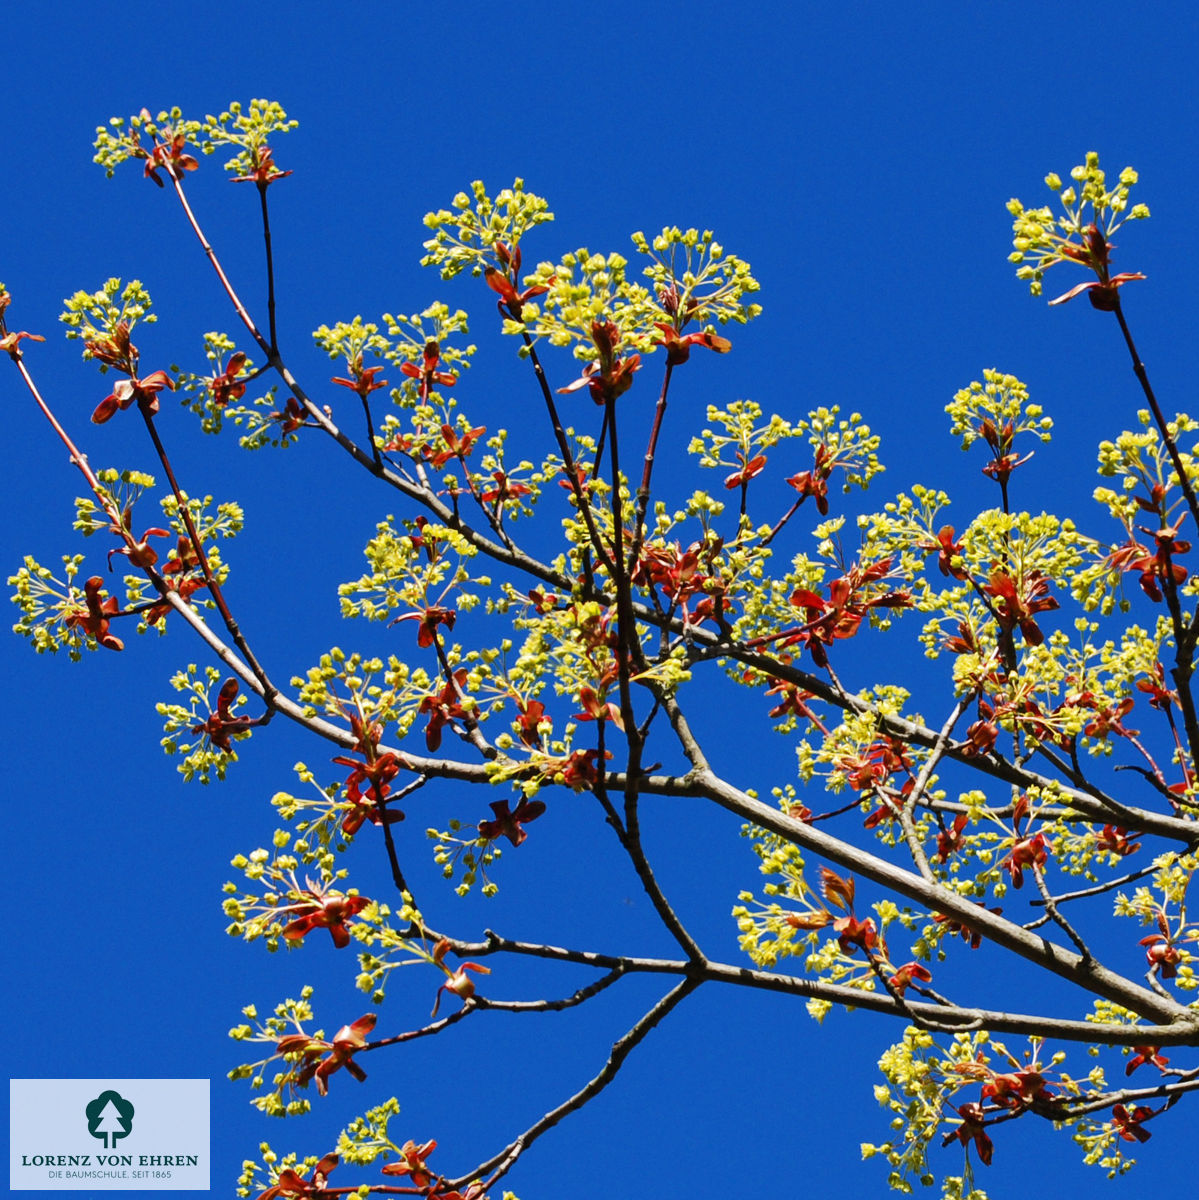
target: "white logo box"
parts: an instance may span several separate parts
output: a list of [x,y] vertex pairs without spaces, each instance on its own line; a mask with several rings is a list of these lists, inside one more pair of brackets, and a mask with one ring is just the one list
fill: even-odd
[[10,1084],[10,1189],[67,1191],[210,1190],[210,1150],[209,1079],[11,1079]]

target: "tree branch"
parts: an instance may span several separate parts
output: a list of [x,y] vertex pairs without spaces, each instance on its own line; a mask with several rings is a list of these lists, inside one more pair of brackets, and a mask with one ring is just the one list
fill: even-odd
[[698,986],[698,980],[684,979],[650,1009],[613,1045],[610,1055],[601,1070],[582,1088],[567,1100],[548,1112],[502,1150],[462,1177],[448,1182],[450,1187],[460,1187],[485,1176],[488,1188],[504,1176],[528,1147],[565,1117],[581,1108],[613,1080],[628,1056],[653,1028],[689,994]]

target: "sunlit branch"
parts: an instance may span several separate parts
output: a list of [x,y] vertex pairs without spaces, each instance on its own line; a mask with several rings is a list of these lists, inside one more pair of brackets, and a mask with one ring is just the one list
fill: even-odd
[[489,1187],[506,1174],[529,1146],[568,1115],[582,1108],[587,1102],[610,1084],[631,1052],[663,1018],[700,984],[695,980],[683,979],[620,1038],[614,1043],[610,1055],[602,1068],[587,1084],[568,1099],[544,1115],[501,1151],[459,1179],[448,1181],[451,1187],[461,1186],[485,1176]]
[[417,1029],[379,1039],[366,1044],[358,1053],[364,1053],[434,1035],[462,1021],[473,1012],[479,1011],[479,1005],[470,999],[457,1011]]
[[637,492],[633,532],[633,540],[628,559],[628,571],[635,570],[645,535],[645,523],[651,491],[651,480],[656,458],[657,445],[667,405],[667,396],[673,372],[673,365],[668,358],[655,410],[653,422],[645,455],[641,481]]
[[572,452],[555,403],[554,397],[532,339],[526,331],[522,331],[522,338],[542,394],[555,438],[563,458],[563,466],[569,485],[587,529],[591,545],[597,557],[611,575],[614,569],[612,559],[601,539],[587,498],[579,482]]
[[531,1012],[560,1011],[575,1007],[601,993],[624,977],[626,973],[624,966],[618,965],[596,981],[578,989],[569,996],[559,999],[542,999],[530,1001],[519,1001],[497,1000],[475,996],[471,1002],[481,1010],[491,1010],[522,1013]]
[[866,851],[824,833],[757,800],[706,771],[697,778],[704,793],[731,812],[849,869],[934,911],[944,913],[997,944],[1094,993],[1154,1020],[1181,1022],[1199,1030],[1199,1017],[1177,1001],[1159,996],[1132,982],[975,904],[947,888],[937,886]]
[[[1042,870],[1034,864],[1032,868],[1032,872],[1037,888],[1041,895],[1041,904],[1046,908],[1046,916],[1059,926],[1074,943],[1086,962],[1094,961],[1094,956],[1089,946],[1068,920],[1059,912],[1056,900],[1051,894],[1046,884]],[[1043,922],[1044,918],[1024,927],[1029,929],[1037,927]]]
[[1132,361],[1133,369],[1148,402],[1156,425],[1166,447],[1193,520],[1199,527],[1199,501],[1184,466],[1174,436],[1170,433],[1168,425],[1149,380],[1147,370],[1140,357],[1123,312],[1118,291],[1114,297],[1113,310]]
[[86,455],[80,451],[70,436],[59,422],[42,395],[24,362],[23,353],[15,346],[9,354],[42,414],[51,425],[59,439],[68,450],[70,463],[79,470],[115,527],[122,528],[121,514],[113,507],[103,487],[88,463]]
[[[1141,828],[1163,836],[1178,838],[1190,823],[1171,816],[1163,816],[1157,821],[1157,814],[1118,802],[1087,779],[1081,770],[1067,764],[1043,742],[1038,748],[1038,754],[1052,764],[1077,790],[1066,790],[1057,783],[1057,789],[1078,811],[1106,822],[1111,817],[1117,817],[1125,826]],[[1182,826],[1177,832],[1166,832],[1160,821],[1173,822],[1175,827]],[[1093,799],[1101,808],[1087,804],[1085,798]],[[1166,798],[1171,798],[1163,786],[1159,789]],[[1139,770],[1134,764],[1130,769]],[[1192,844],[1199,839],[1191,838]]]
[[278,342],[276,320],[276,297],[272,243],[268,207],[268,180],[258,180],[257,185],[260,197],[267,281],[267,301],[270,349],[277,352]]
[[401,895],[408,896],[412,895],[400,865],[394,839],[387,816],[387,805],[402,800],[424,786],[428,777],[420,774],[416,779],[409,783],[393,796],[380,795],[376,801],[392,878],[397,890]]
[[629,569],[624,556],[624,521],[616,407],[617,399],[609,399],[605,406],[610,434],[610,460],[612,468],[612,483],[611,500],[614,541],[611,561],[617,600],[617,676],[621,710],[629,752],[627,769],[634,791],[626,791],[626,809],[630,798],[635,798],[636,777],[639,772],[643,740],[637,730],[630,688],[630,668],[638,639],[630,592]]
[[954,727],[969,703],[969,697],[963,697],[955,706],[942,728],[916,779],[910,796],[901,799],[897,809],[905,840],[917,869],[926,880],[933,881],[934,876],[912,818],[912,811],[921,801],[933,772],[944,753]]
[[[1151,874],[1160,869],[1156,864],[1150,865],[1120,877],[1092,887],[1052,897],[1054,902],[1059,905],[1074,900],[1102,894]],[[1029,902],[1036,907],[1044,904],[1044,900],[1033,900]],[[1027,927],[1034,928],[1035,924]]]
[[[178,486],[151,417],[143,413],[148,428],[170,482],[179,511],[215,602],[229,631],[245,658],[245,664],[215,636],[195,611],[174,592],[158,572],[145,565],[142,569],[162,599],[186,614],[189,623],[208,631],[207,641],[220,658],[268,703],[268,713],[274,709],[273,699],[278,695],[246,644],[213,576],[182,492]],[[18,350],[9,353],[37,405],[69,452],[71,462],[80,470],[115,531],[133,548],[135,544],[132,535],[125,529],[121,514],[115,509],[87,460],[55,416],[37,387]]]
[[1184,752],[1170,709],[1166,708],[1166,716],[1170,724],[1180,755],[1180,765],[1187,771],[1187,759],[1194,763],[1194,756],[1199,747],[1199,726],[1190,682],[1194,671],[1194,639],[1189,630],[1182,612],[1177,585],[1172,575],[1170,554],[1166,553],[1162,584],[1162,591],[1171,617],[1175,638],[1175,664],[1171,670],[1187,736],[1189,752]]
[[241,300],[225,272],[213,248],[203,232],[187,199],[181,179],[177,172],[170,170],[168,174],[187,220],[236,312],[250,334],[265,354],[272,359],[276,357],[272,342],[261,333],[248,310]]
[[[972,770],[1024,789],[1037,788],[1060,797],[1080,812],[1106,822],[1116,812],[1130,826],[1189,845],[1199,844],[1199,827],[1193,822],[1118,803],[1085,780],[1072,786],[995,756],[969,756],[959,748],[948,746],[944,757]],[[711,655],[727,657],[776,678],[795,683],[821,700],[852,713],[872,716],[880,731],[912,744],[931,748],[936,743],[937,731],[903,717],[881,711],[878,706],[851,694],[840,692],[822,678],[789,664],[729,642],[705,630],[694,632],[695,641],[709,645]],[[1056,764],[1069,779],[1072,775],[1069,767],[1057,760]],[[638,613],[644,620],[653,621],[653,613]]]
[[1153,1087],[1119,1089],[1091,1099],[1085,1099],[1078,1102],[1067,1101],[1063,1106],[1064,1115],[1071,1119],[1110,1108],[1113,1104],[1165,1098],[1175,1100],[1185,1094],[1199,1089],[1199,1078],[1191,1078],[1166,1082]]
[[489,930],[483,942],[450,940],[455,954],[475,958],[507,953],[631,974],[663,974],[685,976],[713,983],[750,988],[827,1001],[849,1009],[861,1009],[894,1018],[918,1017],[922,1020],[1021,1035],[1050,1037],[1072,1042],[1120,1046],[1147,1044],[1199,1046],[1199,1031],[1187,1023],[1129,1025],[1060,1018],[1045,1014],[1025,1014],[954,1005],[939,999],[934,1003],[910,1001],[901,1009],[890,995],[825,981],[709,961],[700,964],[685,961],[610,954],[507,939]]
[[184,526],[213,600],[228,631],[243,658],[261,684],[263,698],[269,703],[276,690],[248,644],[224,597],[223,592],[213,573],[190,511],[186,494],[180,488],[151,414],[142,409],[143,419],[171,488],[180,519]]

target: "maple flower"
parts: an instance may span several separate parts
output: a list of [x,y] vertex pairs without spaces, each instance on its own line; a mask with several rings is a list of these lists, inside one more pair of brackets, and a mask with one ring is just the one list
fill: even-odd
[[[111,526],[111,531],[119,534],[123,533],[128,535],[129,544],[108,551],[108,560],[111,568],[111,560],[114,555],[125,555],[132,565],[140,567],[154,566],[158,560],[158,554],[149,544],[149,538],[157,536],[165,537],[169,536],[169,531],[158,527],[147,528],[140,540],[133,537],[127,524],[122,528]],[[125,517],[126,523],[130,518],[132,513],[126,512]]]
[[325,1189],[328,1182],[328,1176],[338,1164],[340,1158],[335,1152],[325,1155],[315,1166],[311,1180],[304,1179],[294,1168],[286,1168],[278,1173],[276,1184],[260,1193],[256,1200],[275,1200],[280,1196],[301,1197],[310,1196]]
[[418,710],[421,714],[429,713],[429,724],[426,729],[426,745],[430,752],[435,752],[440,748],[443,728],[452,720],[461,719],[467,715],[461,703],[461,695],[467,681],[468,673],[466,668],[461,668],[454,673],[452,681],[446,683],[438,693],[426,696],[422,699]]
[[[152,179],[158,187],[165,187],[164,181],[158,175],[158,169],[165,169],[171,178],[180,180],[182,171],[193,171],[198,169],[198,162],[193,155],[184,153],[187,142],[184,134],[171,134],[168,128],[168,140],[155,145],[148,155],[144,171],[144,176]],[[143,110],[143,119],[149,119],[149,114]]]
[[91,421],[96,424],[106,423],[116,412],[126,410],[136,401],[145,414],[152,416],[158,412],[159,405],[157,397],[162,390],[174,390],[174,384],[165,371],[159,369],[144,379],[133,377],[122,380],[116,384],[112,393],[103,400],[92,413]]
[[994,569],[988,583],[982,587],[983,593],[994,598],[994,611],[1001,627],[1008,633],[1018,626],[1028,645],[1038,646],[1044,643],[1044,635],[1033,618],[1033,614],[1059,609],[1058,601],[1048,594],[1050,581],[1042,572],[1032,569],[1025,572],[1019,583],[1003,570]]
[[603,701],[591,687],[585,685],[580,689],[578,699],[584,711],[573,714],[573,719],[586,722],[604,719],[609,720],[623,732],[625,725],[619,708],[615,703]]
[[516,700],[518,709],[517,724],[518,735],[524,744],[536,748],[542,746],[542,736],[539,726],[546,720],[543,702],[536,700],[522,701],[518,696]]
[[240,351],[232,354],[224,369],[206,381],[215,406],[222,409],[232,400],[238,400],[244,396],[247,386],[246,381],[237,379],[245,365],[248,356]]
[[541,801],[522,798],[514,811],[509,811],[509,801],[503,800],[489,803],[495,819],[480,821],[477,827],[479,836],[493,841],[501,836],[506,836],[514,847],[522,844],[528,836],[522,825],[536,819],[546,811],[546,804]]
[[479,499],[483,504],[494,503],[498,507],[507,502],[525,495],[532,494],[533,489],[529,485],[512,482],[504,471],[498,470],[491,473],[494,486],[488,488],[480,493]]
[[[593,787],[598,783],[600,770],[598,749],[573,750],[565,759],[555,761],[552,770],[547,770],[547,774],[553,776],[560,772],[562,783],[570,787],[576,792]],[[605,750],[604,759],[612,758],[612,752]]]
[[1110,251],[1115,247],[1104,238],[1098,227],[1092,224],[1084,230],[1084,245],[1080,248],[1063,248],[1063,254],[1092,268],[1099,275],[1098,279],[1076,285],[1049,302],[1051,306],[1065,303],[1086,291],[1093,307],[1101,311],[1114,311],[1118,303],[1118,289],[1128,282],[1145,279],[1145,274],[1138,272],[1123,272],[1110,275]]
[[[350,713],[349,718],[352,732],[356,740],[354,748],[363,755],[364,761],[338,756],[332,762],[353,768],[345,782],[348,810],[342,824],[343,831],[351,836],[359,830],[364,821],[369,819],[375,825],[390,824],[405,819],[403,811],[383,808],[383,802],[389,794],[391,782],[407,764],[404,756],[390,751],[380,754],[377,747],[382,734],[379,725],[364,720],[358,713]],[[364,794],[361,787],[364,782],[369,784]]]
[[285,436],[308,424],[306,411],[295,397],[291,396],[287,400],[283,410],[276,410],[269,414],[270,419],[279,423],[281,434]]
[[[343,820],[342,829],[348,835],[354,835],[368,818],[374,825],[389,824],[403,820],[405,815],[399,810],[387,810],[385,816],[380,806],[390,792],[390,784],[405,765],[402,757],[394,752],[377,753],[373,741],[364,742],[360,739],[365,762],[339,755],[331,760],[335,764],[352,767],[351,773],[345,781],[347,802],[350,806]],[[362,787],[363,782],[369,784],[364,793]]]
[[1152,554],[1146,552],[1138,557],[1126,557],[1122,567],[1124,571],[1141,571],[1139,582],[1143,591],[1153,600],[1160,603],[1163,599],[1162,583],[1168,583],[1175,589],[1185,582],[1189,574],[1186,568],[1174,560],[1173,556],[1188,552],[1191,548],[1191,542],[1177,538],[1180,522],[1172,526],[1167,526],[1153,533],[1156,549]]
[[554,610],[557,606],[559,598],[555,593],[549,593],[536,589],[531,589],[526,595],[532,604],[536,613],[542,615]]
[[818,698],[814,694],[802,689],[796,684],[780,679],[775,679],[772,686],[764,692],[766,696],[781,696],[779,703],[766,714],[772,718],[791,716],[801,717],[809,721],[811,725],[827,734],[828,730],[818,716],[811,711],[806,701]]
[[448,939],[442,938],[433,950],[433,961],[447,975],[447,982],[439,988],[431,1016],[436,1016],[439,1009],[442,994],[448,991],[466,1002],[474,997],[476,988],[475,982],[467,975],[468,971],[483,974],[490,974],[490,968],[473,962],[463,962],[455,971],[445,964],[444,958],[451,948]]
[[984,417],[976,427],[978,432],[986,442],[994,455],[993,460],[981,468],[981,472],[1005,486],[1015,469],[1029,461],[1033,455],[1032,451],[1020,457],[1011,450],[1017,430],[1014,420],[1006,420],[1000,426],[989,417]]
[[1094,308],[1112,312],[1118,305],[1118,289],[1127,282],[1145,278],[1138,272],[1111,275],[1111,235],[1128,219],[1147,219],[1150,209],[1142,203],[1129,206],[1128,193],[1139,177],[1130,166],[1121,170],[1117,184],[1110,188],[1096,152],[1087,152],[1085,163],[1070,171],[1074,184],[1063,190],[1063,181],[1055,173],[1045,177],[1049,189],[1057,194],[1066,215],[1055,220],[1050,208],[1028,209],[1016,198],[1006,206],[1013,217],[1014,249],[1008,260],[1018,264],[1017,277],[1029,281],[1033,295],[1041,294],[1041,277],[1046,269],[1060,262],[1072,262],[1092,271],[1097,279],[1076,286],[1049,303],[1059,305],[1086,291]]
[[231,709],[239,690],[238,680],[231,677],[224,682],[218,694],[216,712],[211,712],[206,720],[191,727],[192,734],[205,734],[214,746],[227,753],[232,753],[231,739],[235,734],[247,731],[256,724],[256,720],[246,715],[234,716]]
[[343,1067],[358,1083],[366,1080],[366,1073],[353,1059],[354,1054],[366,1046],[366,1035],[374,1029],[376,1022],[376,1014],[363,1015],[351,1024],[344,1026],[334,1035],[330,1053],[316,1068],[315,1075],[319,1095],[327,1095],[327,1078]]
[[1164,669],[1162,663],[1158,662],[1154,665],[1154,677],[1137,680],[1136,686],[1138,690],[1146,693],[1149,697],[1150,706],[1160,711],[1167,712],[1172,705],[1177,706],[1179,702],[1177,692],[1166,688],[1164,684]]
[[310,898],[288,906],[280,911],[296,914],[296,918],[282,930],[284,938],[293,941],[304,939],[312,930],[323,928],[328,930],[336,948],[343,948],[350,943],[349,920],[372,902],[362,895],[348,895],[319,890],[310,885],[303,894]]
[[1054,1101],[1053,1088],[1047,1084],[1042,1073],[1032,1068],[1005,1074],[993,1074],[990,1080],[981,1089],[981,1100],[992,1099],[996,1104],[1014,1111],[1020,1111],[1034,1103],[1048,1103]]
[[1126,1075],[1130,1075],[1141,1066],[1150,1063],[1158,1067],[1160,1071],[1164,1071],[1170,1060],[1159,1053],[1160,1048],[1155,1045],[1133,1047],[1134,1055],[1126,1066]]
[[951,525],[945,525],[938,532],[934,541],[925,540],[918,543],[918,549],[938,552],[938,567],[942,575],[961,581],[967,579],[967,573],[962,565],[955,565],[954,560],[961,557],[963,550],[963,543],[955,539],[955,528]]
[[962,1121],[961,1125],[944,1136],[943,1145],[947,1145],[955,1140],[966,1146],[973,1143],[984,1165],[990,1165],[993,1153],[993,1143],[985,1131],[985,1122],[983,1110],[980,1104],[972,1102],[955,1107],[957,1112]]
[[966,739],[961,748],[961,753],[966,757],[984,756],[992,752],[999,736],[999,726],[989,717],[993,716],[993,710],[984,702],[980,702],[980,707],[987,709],[984,717],[970,725],[966,732]]
[[964,832],[969,822],[968,814],[962,813],[956,816],[951,828],[941,830],[937,836],[937,859],[944,863],[952,853],[962,848],[965,840]]
[[417,643],[419,647],[426,648],[434,644],[436,637],[436,628],[442,624],[452,631],[455,623],[457,614],[455,610],[438,605],[432,605],[419,612],[411,612],[396,618],[393,624],[411,620],[418,621]]
[[437,340],[429,339],[424,346],[421,365],[410,362],[401,363],[400,369],[403,374],[421,381],[422,394],[426,396],[434,383],[444,387],[451,387],[457,382],[457,376],[451,372],[438,370],[440,363],[440,346]]
[[508,316],[523,323],[522,312],[524,305],[537,296],[547,293],[555,279],[549,279],[547,283],[530,286],[522,291],[518,290],[519,275],[522,259],[522,254],[519,245],[509,246],[501,241],[496,241],[494,249],[498,259],[504,267],[504,271],[489,266],[484,272],[486,284],[499,296],[497,307],[502,316]]
[[594,402],[600,405],[616,400],[631,387],[634,373],[641,368],[640,357],[637,353],[627,357],[618,357],[616,352],[620,339],[619,329],[612,322],[595,320],[591,326],[591,336],[598,352],[597,360],[588,364],[580,378],[559,389],[558,393],[569,393],[587,387]]
[[861,921],[851,914],[837,919],[833,923],[833,928],[838,936],[838,942],[842,953],[851,955],[858,946],[869,954],[881,945],[877,929],[871,917]]
[[962,654],[977,652],[977,638],[975,632],[968,622],[963,621],[958,623],[958,635],[946,637],[942,644],[942,648],[953,653]]
[[785,482],[799,492],[800,500],[796,503],[801,503],[809,497],[815,498],[818,511],[821,515],[827,515],[829,510],[828,495],[828,480],[835,464],[830,451],[823,443],[816,447],[813,470],[803,472],[788,478]]
[[1140,847],[1140,843],[1131,840],[1141,835],[1134,833],[1130,833],[1125,827],[1105,824],[1100,835],[1097,837],[1096,846],[1098,850],[1115,854],[1122,857],[1135,853]]
[[743,452],[737,450],[737,457],[742,465],[738,470],[725,477],[724,486],[726,490],[732,490],[747,483],[761,473],[767,464],[767,456],[762,453],[747,460]]
[[357,392],[364,401],[374,390],[378,390],[386,386],[387,380],[376,380],[376,375],[384,369],[382,365],[367,368],[363,368],[360,354],[350,366],[351,378],[332,377],[331,382],[348,388]]
[[452,457],[463,461],[469,456],[477,439],[486,433],[486,427],[473,427],[460,436],[449,424],[443,424],[440,430],[445,449],[435,452],[428,447],[422,448],[422,452],[434,468],[441,469]]
[[277,168],[273,159],[273,151],[265,143],[252,150],[252,166],[248,174],[232,177],[231,182],[255,182],[262,190],[276,181],[292,174],[292,170],[282,171]]
[[[933,912],[932,916],[934,923],[942,925],[948,933],[960,935],[963,940],[967,941],[971,949],[977,949],[981,945],[982,937],[981,933],[964,922],[947,914]],[[1001,915],[1004,910],[1000,907],[984,909],[997,915]],[[981,902],[976,902],[978,907],[984,908]]]
[[[685,626],[694,626],[706,620],[721,620],[732,603],[727,597],[728,583],[712,572],[717,569],[715,561],[724,545],[722,539],[691,543],[684,552],[677,542],[669,544],[652,542],[645,545],[632,573],[633,582],[641,586],[658,585],[672,602],[679,603]],[[692,607],[689,601],[696,596],[701,597]]]
[[126,374],[131,375],[135,374],[138,357],[138,352],[131,342],[131,330],[128,321],[120,321],[111,333],[85,342],[85,348],[90,355],[106,366],[112,366]]
[[435,1139],[420,1145],[409,1139],[400,1149],[401,1161],[386,1164],[382,1168],[382,1174],[396,1176],[408,1175],[415,1186],[425,1188],[433,1181],[433,1176],[425,1166],[425,1162],[437,1145]]
[[66,617],[64,624],[68,628],[80,628],[101,646],[116,651],[124,650],[123,641],[109,632],[110,618],[119,613],[119,606],[115,597],[109,596],[101,602],[100,595],[105,580],[100,576],[92,576],[85,582],[84,591],[86,610],[76,610]]
[[927,967],[915,962],[909,962],[898,969],[888,980],[890,986],[903,995],[910,984],[916,980],[927,983],[931,981],[932,976]]
[[1014,887],[1018,889],[1023,886],[1023,872],[1026,867],[1039,868],[1047,862],[1049,846],[1043,833],[1037,833],[1034,837],[1017,840],[1012,849],[1001,865],[1009,872]]
[[[44,336],[21,331],[4,332],[4,334],[0,339],[0,351],[7,353],[16,361],[20,359],[21,353],[18,348],[18,343],[24,339],[42,342],[46,340]],[[0,312],[4,311],[0,307]]]
[[366,1046],[365,1035],[373,1030],[377,1019],[375,1014],[366,1014],[351,1024],[342,1027],[334,1036],[332,1042],[309,1038],[305,1033],[285,1036],[276,1045],[276,1053],[284,1056],[297,1053],[303,1056],[294,1073],[295,1086],[304,1087],[315,1077],[318,1092],[322,1097],[328,1094],[328,1077],[343,1067],[359,1082],[366,1081],[366,1072],[352,1059],[355,1053]]
[[824,645],[855,636],[871,608],[908,608],[914,603],[909,592],[891,591],[864,598],[859,594],[871,585],[885,579],[891,571],[891,559],[886,558],[865,567],[853,566],[845,575],[830,582],[828,600],[808,588],[800,588],[791,594],[790,604],[805,610],[806,624],[802,628],[782,631],[783,645],[798,644],[806,645],[815,663],[822,667],[829,663]]
[[1175,978],[1178,964],[1182,961],[1181,951],[1172,943],[1168,933],[1159,933],[1142,938],[1138,944],[1146,947],[1146,959],[1151,968],[1157,968],[1162,978],[1167,979]]
[[1091,696],[1091,703],[1085,703],[1089,693],[1084,693],[1075,703],[1080,707],[1091,707],[1096,715],[1083,729],[1084,735],[1104,741],[1112,733],[1122,736],[1134,736],[1140,731],[1128,729],[1123,723],[1123,719],[1134,708],[1134,700],[1130,697],[1126,697],[1117,704],[1098,708]]
[[655,326],[659,331],[661,336],[652,340],[654,345],[664,346],[666,350],[667,363],[672,366],[688,361],[692,346],[701,346],[722,354],[731,350],[732,342],[711,332],[695,332],[682,336],[672,324],[654,322]]
[[[170,582],[169,590],[185,601],[195,592],[207,587],[207,582],[201,578],[188,578]],[[174,610],[170,602],[165,598],[160,596],[142,614],[148,625],[155,625]]]
[[1122,1140],[1128,1141],[1147,1142],[1152,1135],[1149,1131],[1142,1128],[1142,1122],[1154,1115],[1153,1110],[1145,1106],[1136,1106],[1130,1112],[1123,1104],[1115,1104],[1112,1110],[1112,1126]]

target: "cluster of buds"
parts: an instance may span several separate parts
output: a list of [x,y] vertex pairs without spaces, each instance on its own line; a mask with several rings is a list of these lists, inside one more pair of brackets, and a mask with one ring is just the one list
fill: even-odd
[[332,758],[333,763],[353,768],[345,782],[347,809],[342,826],[344,834],[352,837],[367,819],[376,825],[404,820],[404,813],[397,809],[385,809],[384,803],[391,790],[390,784],[405,766],[403,757],[392,751],[380,753],[378,749],[382,731],[377,724],[366,722],[356,713],[350,715],[351,730],[355,737],[355,748],[363,757],[363,761],[343,756]]
[[597,359],[586,366],[582,375],[571,383],[558,389],[559,393],[569,393],[587,387],[594,403],[604,405],[615,401],[631,387],[634,375],[640,368],[641,362],[639,353],[623,357],[617,354],[621,339],[620,330],[612,321],[596,320],[591,323],[591,339],[597,351]]
[[351,919],[371,903],[369,899],[358,894],[349,895],[336,892],[307,880],[307,887],[296,901],[280,909],[280,915],[289,914],[294,918],[282,931],[283,937],[290,941],[303,940],[312,930],[327,929],[335,946],[340,949],[349,946]]
[[315,1078],[318,1094],[324,1097],[327,1093],[329,1076],[343,1068],[358,1082],[366,1081],[366,1073],[354,1060],[354,1055],[366,1046],[366,1035],[375,1028],[376,1014],[366,1014],[349,1025],[343,1026],[334,1036],[331,1042],[312,1038],[303,1033],[284,1036],[276,1045],[276,1054],[298,1056],[291,1072],[291,1083],[297,1087],[306,1087]]
[[829,584],[827,599],[808,588],[797,589],[790,597],[791,606],[804,609],[806,624],[755,640],[750,645],[774,642],[783,646],[806,645],[817,667],[828,666],[827,645],[856,635],[863,621],[872,610],[910,607],[913,602],[910,592],[900,590],[877,591],[875,586],[886,581],[892,572],[891,558],[886,558],[866,566],[856,566]]
[[111,419],[116,413],[127,409],[136,403],[145,416],[152,417],[158,412],[158,395],[162,390],[174,390],[174,383],[164,370],[158,370],[143,378],[137,376],[139,357],[137,349],[131,342],[131,331],[128,322],[120,321],[112,332],[86,341],[85,348],[90,356],[128,377],[115,385],[112,393],[103,399],[93,412],[91,419],[93,423],[102,424]]
[[724,543],[717,538],[693,543],[683,551],[677,543],[645,543],[631,574],[631,582],[637,586],[648,587],[657,586],[670,601],[679,608],[685,627],[696,626],[707,620],[723,625],[733,604],[727,595],[728,584],[720,575],[717,561]]

